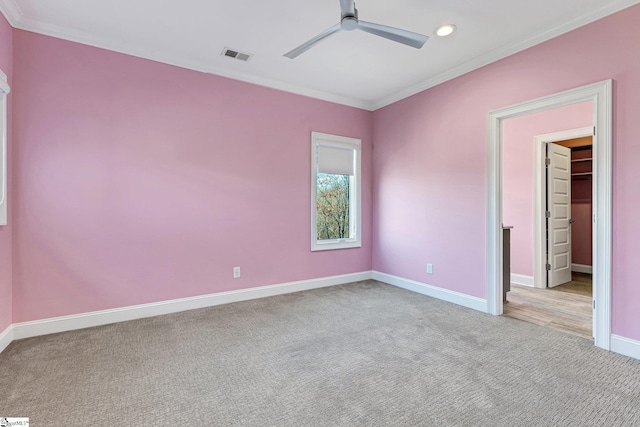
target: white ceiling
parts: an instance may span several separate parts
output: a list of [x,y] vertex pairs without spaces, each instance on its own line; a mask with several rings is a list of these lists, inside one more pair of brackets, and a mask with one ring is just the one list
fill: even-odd
[[[292,61],[282,55],[340,21],[339,0],[120,0],[98,1],[76,0],[0,0],[0,10],[14,27],[184,67],[367,109],[373,110],[640,2],[636,0],[357,0],[360,19],[401,28],[432,36],[423,48],[418,50],[358,31],[338,33]],[[454,23],[459,29],[451,38],[433,37],[433,30],[442,23]],[[248,63],[221,56],[224,46],[254,55]]]

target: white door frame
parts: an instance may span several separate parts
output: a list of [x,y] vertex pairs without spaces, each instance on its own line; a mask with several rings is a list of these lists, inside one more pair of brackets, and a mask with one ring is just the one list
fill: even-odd
[[8,209],[7,205],[8,191],[8,186],[7,182],[8,178],[7,167],[8,163],[7,156],[7,113],[8,109],[7,104],[7,96],[10,92],[10,88],[7,82],[7,75],[0,69],[0,226],[5,226],[8,222]]
[[[548,143],[553,143],[566,140],[584,137],[590,137],[594,135],[594,126],[580,128],[540,135],[534,137],[535,155],[535,172],[534,215],[534,287],[539,288],[547,288],[547,272],[545,266],[545,248],[546,234],[545,213],[546,209],[544,204],[546,185],[545,164],[544,160],[546,156],[545,147]],[[595,229],[595,223],[591,226]]]
[[487,313],[498,315],[503,313],[502,294],[503,287],[502,276],[502,237],[503,171],[502,158],[503,148],[502,122],[509,118],[517,117],[587,101],[592,101],[595,132],[593,139],[593,205],[595,209],[593,213],[594,229],[593,237],[594,329],[595,345],[606,350],[610,350],[611,328],[611,288],[612,206],[612,79],[600,82],[492,111],[488,115],[488,193],[487,216]]

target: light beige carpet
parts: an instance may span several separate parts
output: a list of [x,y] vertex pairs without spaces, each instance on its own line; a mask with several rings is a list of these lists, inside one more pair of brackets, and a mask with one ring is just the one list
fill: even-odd
[[157,425],[230,426],[442,426],[640,425],[640,361],[596,349],[588,340],[505,317],[494,317],[376,282],[369,281],[17,341],[0,354],[0,416],[30,417],[32,426],[153,426]]

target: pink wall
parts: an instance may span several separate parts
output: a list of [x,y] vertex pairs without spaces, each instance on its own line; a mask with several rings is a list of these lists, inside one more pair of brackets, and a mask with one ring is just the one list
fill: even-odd
[[[10,211],[9,211],[8,226],[0,226],[0,335],[12,322],[12,226],[13,218]],[[9,84],[12,85],[13,57],[13,31],[1,13],[0,15],[0,69],[7,75]],[[8,95],[8,119],[9,123],[8,130],[8,155],[12,156],[11,124],[10,126],[13,94]],[[8,172],[9,182],[8,181],[9,202],[12,203],[12,198],[10,172]],[[9,205],[9,210],[12,208],[10,203]]]
[[[13,322],[18,322],[251,287],[371,270],[371,169],[372,113],[153,62],[22,31],[15,31],[15,131],[17,147],[15,174],[16,212]],[[363,207],[363,248],[311,253],[310,249],[310,140],[311,130],[362,138]],[[242,279],[232,279],[232,267],[242,267]]]
[[[640,141],[635,136],[640,132],[640,57],[634,53],[640,50],[640,5],[372,113],[168,66],[21,31],[11,31],[3,20],[0,28],[0,67],[10,67],[14,50],[13,113],[12,227],[0,230],[0,330],[8,324],[11,272],[13,264],[13,322],[23,321],[228,290],[366,270],[370,268],[484,298],[486,291],[486,117],[489,110],[609,78],[614,78],[614,156],[613,333],[640,340],[640,287],[635,279],[634,258],[640,251],[640,231],[635,225],[635,213],[640,207]],[[309,252],[309,133],[313,130],[363,138],[363,249],[315,253]],[[242,266],[243,279],[231,280],[231,267]],[[434,275],[426,275],[426,263],[434,263]]]
[[552,110],[506,120],[503,125],[503,223],[514,227],[511,233],[511,273],[529,276],[534,276],[534,198],[535,174],[534,137],[543,134],[593,126],[593,109],[591,101]]
[[[483,298],[486,294],[487,115],[491,110],[610,78],[614,79],[613,204],[613,333],[636,340],[640,340],[640,290],[634,261],[640,250],[640,231],[635,222],[640,206],[640,141],[637,137],[640,132],[640,54],[640,5],[626,10],[374,112],[374,232],[373,269]],[[426,275],[425,264],[434,263],[434,275]]]

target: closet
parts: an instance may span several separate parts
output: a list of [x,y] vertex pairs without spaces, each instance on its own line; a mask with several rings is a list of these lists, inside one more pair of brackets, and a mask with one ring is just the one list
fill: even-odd
[[572,234],[572,262],[574,271],[586,272],[584,267],[592,267],[592,173],[593,169],[592,156],[592,145],[571,147],[571,179],[572,183],[571,194],[571,214],[574,221],[572,225],[571,236]]

